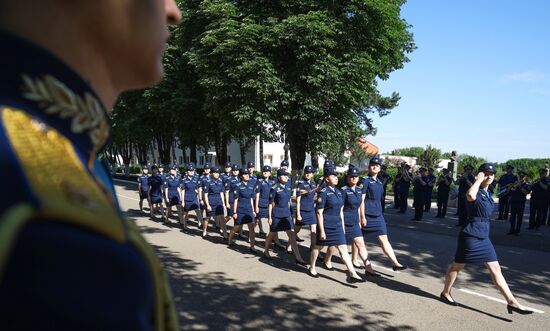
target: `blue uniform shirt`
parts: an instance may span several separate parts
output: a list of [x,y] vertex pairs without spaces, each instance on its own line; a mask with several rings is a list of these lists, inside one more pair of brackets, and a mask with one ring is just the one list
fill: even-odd
[[[518,186],[516,190],[511,191],[511,195],[510,202],[513,203],[524,203],[526,200],[526,195],[530,192],[530,185],[527,183],[522,183],[522,184]],[[523,193],[522,190],[523,188],[527,193],[527,194]]]
[[270,202],[275,204],[272,210],[272,217],[277,218],[282,218],[291,216],[289,205],[292,193],[290,188],[281,184],[282,183],[278,183],[273,185],[270,192]]
[[512,184],[516,182],[518,178],[515,175],[506,173],[500,177],[498,181],[499,189],[500,190],[504,189],[504,187],[510,184]]
[[344,210],[343,208],[344,216],[344,220],[345,224],[351,225],[353,224],[357,224],[359,220],[359,213],[358,211],[361,205],[362,201],[362,189],[356,186],[353,189],[345,185],[342,190],[344,197]]
[[[340,216],[340,213],[344,204],[344,196],[342,192],[338,188],[327,186],[321,190],[317,199],[317,209],[323,209],[323,215]],[[324,225],[327,226],[330,221],[326,217],[324,220]]]
[[207,186],[205,189],[205,193],[208,193],[208,201],[211,207],[217,206],[222,204],[221,196],[225,191],[224,185],[220,177],[217,179],[212,179],[207,182]]
[[175,176],[171,175],[168,175],[164,184],[165,187],[168,191],[168,197],[169,199],[175,196],[179,196],[178,189],[180,186],[180,179]]
[[437,182],[439,183],[438,188],[438,192],[440,192],[445,193],[450,191],[450,186],[453,182],[453,178],[450,176],[448,175],[444,177],[447,179],[447,180],[449,184],[448,185],[444,182],[446,181]]
[[259,193],[259,197],[258,206],[260,208],[267,208],[270,202],[270,196],[271,190],[274,184],[270,179],[266,179],[262,178],[263,179],[259,179],[256,185],[256,193]]
[[141,192],[148,192],[149,188],[148,181],[149,176],[144,174],[143,174],[139,176],[138,175],[137,181],[141,186],[140,188]]
[[184,202],[187,204],[198,204],[198,190],[200,186],[199,179],[193,176],[192,177],[186,176],[181,182],[182,189],[185,191]]
[[[314,189],[316,188],[316,184],[311,180],[301,180],[296,183],[298,184],[297,189],[297,196],[301,196],[300,203],[300,211],[311,211],[315,210],[314,201],[315,196],[316,192]],[[308,193],[302,193],[302,190],[309,191]]]
[[368,176],[363,179],[362,184],[362,194],[365,194],[365,215],[368,216],[375,217],[379,216],[383,214],[382,207],[380,202],[382,198],[384,190],[382,184],[379,179],[375,179],[370,176]]
[[479,189],[475,201],[467,203],[468,222],[466,225],[461,231],[475,237],[482,238],[489,238],[490,220],[494,210],[495,204],[492,198],[492,194],[481,189]]
[[240,182],[239,177],[233,176],[232,176],[228,178],[226,182],[226,191],[229,191],[229,203],[232,207],[232,205],[234,201],[234,194],[235,186]]
[[160,175],[156,174],[158,175],[153,175],[148,178],[148,184],[150,188],[150,194],[152,198],[158,197],[157,198],[162,196],[162,194],[161,190],[163,185],[163,181]]
[[252,205],[255,194],[255,189],[253,184],[249,180],[246,184],[241,181],[236,184],[234,188],[234,197],[238,199],[237,206],[237,213],[250,214],[253,212]]

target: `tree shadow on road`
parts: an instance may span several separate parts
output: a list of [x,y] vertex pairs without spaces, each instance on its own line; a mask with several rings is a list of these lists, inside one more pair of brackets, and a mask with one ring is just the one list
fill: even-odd
[[[179,257],[165,247],[155,246],[162,263],[169,275],[181,324],[181,330],[204,329],[257,330],[289,329],[298,330],[364,330],[368,329],[405,330],[415,329],[409,325],[391,326],[390,320],[394,313],[385,311],[367,312],[359,305],[355,305],[346,298],[331,299],[325,298],[304,298],[300,296],[300,289],[294,286],[280,286],[273,289],[265,289],[260,282],[246,282],[226,277],[224,272],[208,273],[198,273],[199,263]],[[346,305],[353,315],[353,320],[346,320],[335,310],[331,308],[335,305]]]

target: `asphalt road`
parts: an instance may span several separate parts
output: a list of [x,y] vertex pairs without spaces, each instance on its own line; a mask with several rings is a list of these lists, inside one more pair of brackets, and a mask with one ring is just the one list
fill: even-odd
[[[453,296],[461,305],[453,308],[438,301],[446,268],[453,258],[458,230],[453,214],[447,220],[433,219],[433,213],[421,222],[410,221],[413,211],[409,210],[405,216],[387,210],[389,238],[401,263],[410,267],[406,271],[394,272],[375,240],[366,243],[375,268],[384,275],[379,279],[356,285],[346,284],[345,267],[337,257],[333,258],[334,272],[317,267],[321,277],[317,279],[308,276],[305,268],[295,265],[293,257],[282,251],[275,252],[273,260],[265,260],[248,252],[248,242],[239,239],[235,248],[228,248],[213,229],[205,240],[193,221],[187,232],[181,231],[174,217],[172,226],[163,225],[159,220],[151,220],[146,212],[139,211],[136,184],[116,181],[116,187],[121,207],[138,225],[149,242],[156,248],[165,268],[169,274],[180,318],[182,330],[278,330],[282,329],[305,330],[356,330],[360,329],[459,330],[469,329],[510,330],[547,330],[549,325],[550,301],[550,226],[535,232],[525,230],[519,237],[505,235],[509,225],[504,222],[493,222],[491,236],[505,276],[511,288],[522,304],[534,309],[538,312],[528,316],[507,313],[505,302],[492,282],[484,266],[468,265],[455,284]],[[309,256],[308,240],[300,244],[301,255],[307,260]],[[307,239],[309,232],[303,229],[300,237]],[[263,249],[263,239],[258,239],[258,250]]]

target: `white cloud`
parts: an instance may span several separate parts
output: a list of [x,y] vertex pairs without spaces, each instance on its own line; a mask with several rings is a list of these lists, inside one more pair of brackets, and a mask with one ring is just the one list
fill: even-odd
[[546,96],[550,96],[550,88],[536,88],[538,89],[533,89],[532,92],[541,95]]
[[544,73],[533,71],[526,71],[524,72],[516,73],[505,75],[502,80],[502,82],[532,82],[541,81],[545,79],[545,77]]

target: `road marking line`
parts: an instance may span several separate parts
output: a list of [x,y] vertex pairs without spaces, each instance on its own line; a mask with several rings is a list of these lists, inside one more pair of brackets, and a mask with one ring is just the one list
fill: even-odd
[[139,201],[141,200],[133,198],[129,197],[119,194],[117,194],[117,196],[132,200],[140,202]]
[[[485,298],[492,301],[498,302],[503,304],[507,304],[508,303],[504,300],[497,298],[496,298],[482,294],[470,290],[464,289],[459,289],[459,291],[469,294]],[[543,311],[533,308],[526,306],[523,307],[530,310],[531,310],[537,313],[544,314],[544,311]]]

